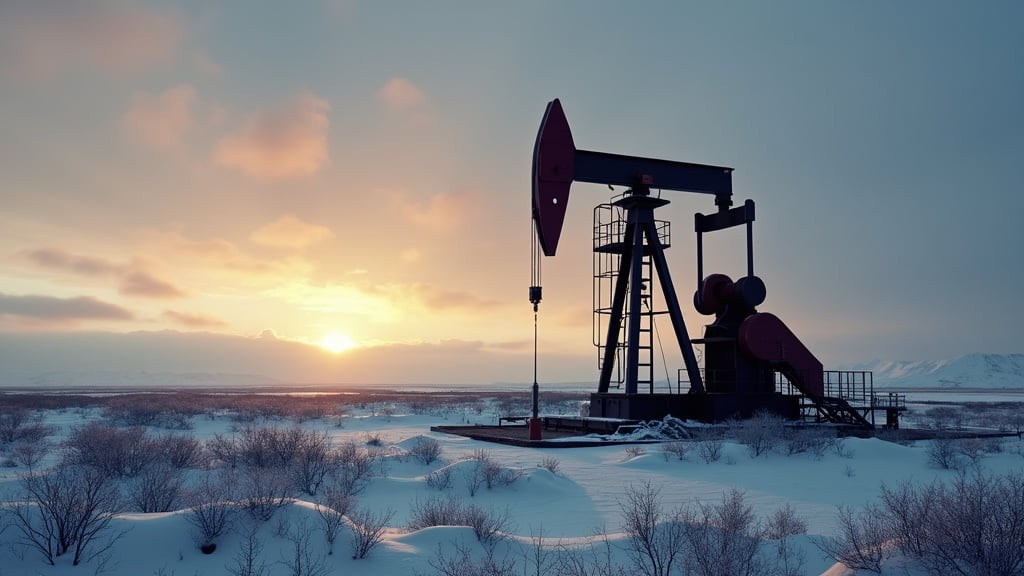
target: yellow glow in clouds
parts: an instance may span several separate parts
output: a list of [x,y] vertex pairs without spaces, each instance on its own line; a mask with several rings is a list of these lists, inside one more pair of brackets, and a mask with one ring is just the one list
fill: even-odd
[[357,347],[358,343],[353,340],[348,336],[340,332],[328,332],[318,343],[319,346],[333,353],[337,354],[353,348]]

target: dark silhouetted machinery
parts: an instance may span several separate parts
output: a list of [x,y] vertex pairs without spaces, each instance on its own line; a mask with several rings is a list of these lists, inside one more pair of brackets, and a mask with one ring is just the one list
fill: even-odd
[[[540,299],[540,255],[555,256],[573,181],[627,187],[626,192],[594,208],[594,334],[599,353],[600,374],[597,391],[591,395],[591,416],[637,420],[659,419],[670,414],[679,418],[709,421],[748,417],[759,411],[769,411],[790,419],[803,419],[872,428],[875,411],[885,411],[887,427],[898,427],[898,415],[905,407],[900,396],[875,394],[870,371],[827,371],[793,332],[775,315],[757,310],[767,297],[765,283],[754,274],[753,245],[754,201],[733,207],[731,168],[620,155],[577,149],[559,100],[548,104],[537,138],[533,158],[532,218],[535,230],[533,280],[529,295],[535,311]],[[671,242],[669,222],[655,219],[655,210],[670,203],[659,192],[667,190],[712,195],[717,209],[709,214],[695,213],[698,285],[692,300],[698,313],[714,317],[701,338],[690,340],[664,252]],[[722,274],[703,275],[703,234],[741,226],[746,228],[746,276],[734,280]],[[676,383],[665,391],[655,390],[655,320],[667,315],[684,364]],[[702,346],[703,367],[693,345]],[[661,300],[653,298],[655,287],[660,287]]]

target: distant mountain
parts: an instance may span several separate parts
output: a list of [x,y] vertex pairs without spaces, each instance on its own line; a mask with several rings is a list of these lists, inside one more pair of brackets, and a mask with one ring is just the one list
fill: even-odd
[[929,361],[879,361],[846,368],[852,370],[872,370],[875,385],[883,387],[918,388],[965,388],[1024,389],[1024,354],[969,354],[952,359]]

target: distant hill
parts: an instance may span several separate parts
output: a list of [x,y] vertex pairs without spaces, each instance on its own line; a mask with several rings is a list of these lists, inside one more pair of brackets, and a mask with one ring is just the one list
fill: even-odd
[[918,388],[967,388],[1024,389],[1024,354],[968,354],[957,358],[931,361],[878,361],[845,368],[852,370],[872,370],[875,385],[883,387]]

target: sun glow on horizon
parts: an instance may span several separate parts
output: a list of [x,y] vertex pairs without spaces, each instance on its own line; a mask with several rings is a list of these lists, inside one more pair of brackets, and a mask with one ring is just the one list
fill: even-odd
[[327,332],[317,344],[320,347],[334,354],[338,354],[359,346],[359,343],[355,341],[346,334],[339,332]]

